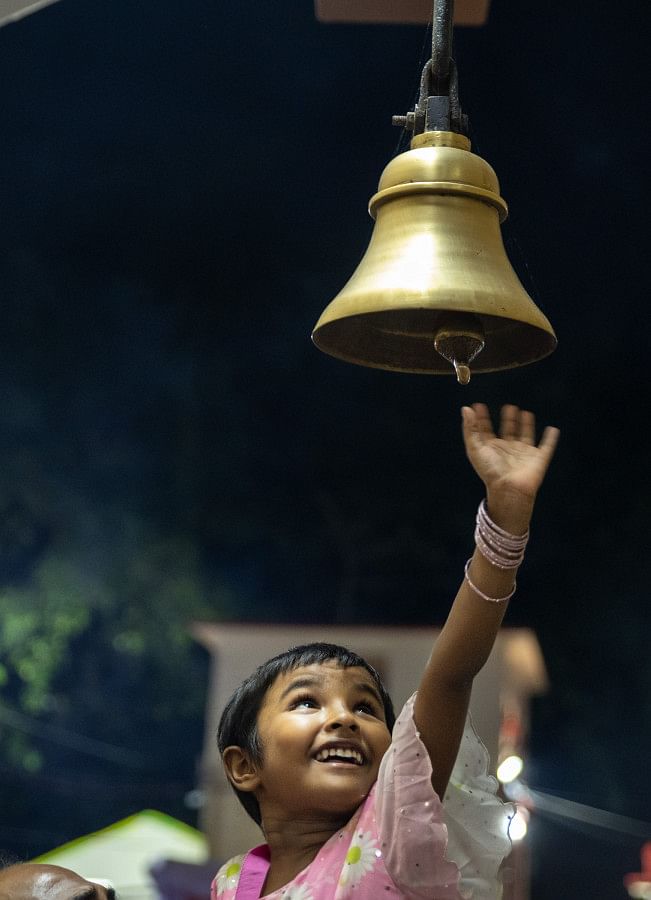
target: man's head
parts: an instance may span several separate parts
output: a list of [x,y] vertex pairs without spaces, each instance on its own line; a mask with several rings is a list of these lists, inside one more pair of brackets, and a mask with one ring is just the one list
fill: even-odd
[[0,900],[115,900],[115,894],[113,890],[88,881],[70,870],[58,866],[32,863],[25,863],[10,866],[0,870]]

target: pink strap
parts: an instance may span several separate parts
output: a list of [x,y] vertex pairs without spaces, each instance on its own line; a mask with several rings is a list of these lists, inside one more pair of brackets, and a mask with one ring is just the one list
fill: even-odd
[[236,900],[259,900],[270,863],[269,847],[264,844],[249,851],[243,860],[241,872],[235,896]]

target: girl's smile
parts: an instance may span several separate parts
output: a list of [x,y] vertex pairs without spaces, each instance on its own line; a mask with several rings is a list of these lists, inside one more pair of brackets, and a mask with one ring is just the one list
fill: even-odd
[[262,748],[262,762],[258,772],[260,780],[256,793],[264,819],[284,812],[303,817],[307,814],[348,815],[363,801],[376,779],[381,760],[391,741],[384,715],[384,708],[376,686],[368,672],[360,667],[343,668],[334,662],[301,667],[280,675],[268,691],[258,717],[258,731]]

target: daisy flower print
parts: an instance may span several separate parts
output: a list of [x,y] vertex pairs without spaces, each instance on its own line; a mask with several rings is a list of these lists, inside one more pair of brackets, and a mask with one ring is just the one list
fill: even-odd
[[371,831],[356,834],[348,850],[340,878],[340,885],[355,886],[364,878],[366,874],[372,871],[381,855],[381,851],[378,850]]

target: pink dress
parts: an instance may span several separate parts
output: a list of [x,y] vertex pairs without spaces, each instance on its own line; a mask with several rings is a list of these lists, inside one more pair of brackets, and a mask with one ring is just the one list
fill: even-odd
[[442,804],[432,787],[430,759],[413,722],[413,696],[405,705],[395,725],[391,745],[381,763],[377,781],[362,804],[344,828],[328,840],[312,862],[289,883],[270,894],[260,895],[270,862],[266,843],[223,864],[213,882],[210,900],[257,900],[263,895],[270,900],[378,900],[396,898],[412,900],[498,900],[502,891],[497,869],[510,850],[508,828],[513,809],[496,798],[497,781],[487,774],[488,754],[468,720],[455,766]]

